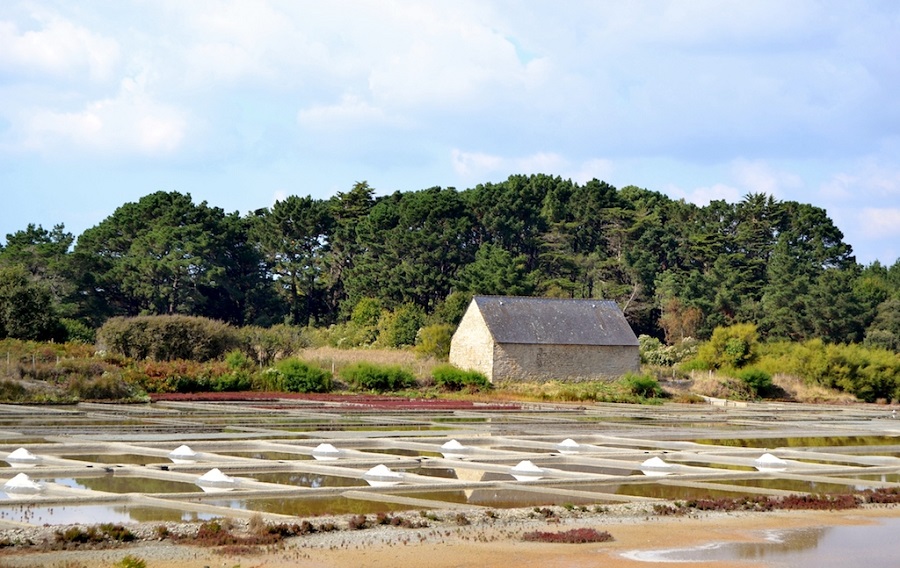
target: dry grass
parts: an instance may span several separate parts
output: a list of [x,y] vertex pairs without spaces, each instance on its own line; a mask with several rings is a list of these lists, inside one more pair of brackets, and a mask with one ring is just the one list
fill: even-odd
[[[772,380],[775,390],[780,391],[776,398],[803,403],[839,404],[859,402],[854,395],[817,385],[811,385],[806,383],[799,377],[782,374],[776,374]],[[680,394],[690,393],[719,398],[734,400],[748,400],[753,398],[753,394],[741,380],[709,372],[692,372],[690,383],[680,385]]]
[[300,359],[317,365],[336,374],[345,367],[362,362],[383,366],[398,366],[411,372],[419,379],[430,377],[432,369],[442,363],[432,357],[424,357],[411,350],[391,349],[340,349],[332,347],[305,348],[296,354]]
[[773,378],[773,384],[785,392],[790,399],[797,402],[808,403],[843,404],[857,402],[856,397],[851,394],[834,390],[818,385],[811,385],[807,384],[799,377],[781,374],[776,374]]
[[754,398],[754,393],[744,382],[739,379],[709,372],[691,372],[692,381],[689,387],[691,393],[717,398],[735,400],[750,400]]

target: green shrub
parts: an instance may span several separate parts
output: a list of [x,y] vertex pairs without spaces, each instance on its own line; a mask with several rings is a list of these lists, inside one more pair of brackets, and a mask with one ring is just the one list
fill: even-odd
[[211,390],[218,392],[238,392],[251,390],[253,381],[250,373],[245,370],[236,370],[232,372],[221,376],[210,381]]
[[377,337],[378,333],[376,327],[360,327],[352,322],[346,322],[323,328],[311,329],[309,333],[312,340],[312,344],[318,346],[328,346],[345,349],[371,345]]
[[297,359],[286,359],[279,362],[275,368],[276,380],[275,389],[286,392],[313,393],[329,392],[332,387],[332,378],[331,373],[320,368],[308,364]]
[[7,402],[16,402],[25,400],[27,398],[28,392],[26,388],[15,381],[5,380],[0,380],[0,401]]
[[670,346],[664,344],[657,338],[641,334],[639,338],[641,362],[646,364],[658,366],[672,366],[682,362],[691,357],[695,356],[697,352],[698,342],[691,338],[686,338],[679,342]]
[[127,555],[124,557],[114,565],[114,568],[146,568],[146,562],[141,558],[130,555]]
[[747,368],[737,372],[737,377],[746,383],[757,395],[762,396],[772,387],[772,378],[770,374],[758,368]]
[[106,523],[102,523],[99,527],[102,532],[109,538],[116,541],[125,542],[131,542],[136,540],[136,536],[127,528],[120,524]]
[[678,365],[679,370],[685,373],[689,373],[692,371],[708,371],[713,369],[713,365],[709,362],[696,356],[695,358],[689,359]]
[[120,317],[111,318],[97,331],[97,340],[101,349],[136,359],[150,359],[158,361],[166,361],[180,359],[203,361],[220,358],[226,353],[240,344],[240,336],[236,329],[222,322],[204,317],[180,316],[142,316],[130,318]]
[[663,397],[665,393],[656,379],[648,375],[643,375],[627,374],[621,380],[622,383],[630,393],[636,396],[644,398],[659,398]]
[[805,382],[850,393],[867,402],[874,402],[879,399],[900,399],[900,354],[884,349],[870,348],[855,344],[847,345],[824,344],[819,338],[799,344],[784,342],[765,345],[759,362],[756,366],[768,372],[777,372],[801,377]]
[[432,321],[439,323],[446,323],[456,327],[461,320],[473,298],[472,292],[461,292],[457,291],[452,293],[442,302],[437,305],[430,319]]
[[709,362],[716,368],[729,368],[738,369],[753,362],[756,358],[758,353],[758,340],[757,329],[754,324],[744,323],[723,328],[719,327],[714,330],[711,339],[699,348],[697,358]]
[[405,304],[390,312],[383,313],[378,324],[379,333],[378,338],[379,343],[388,347],[400,347],[408,345],[414,345],[418,332],[425,319],[424,310],[412,304]]
[[284,324],[278,324],[268,328],[257,326],[246,326],[237,331],[241,350],[260,367],[266,367],[272,364],[277,360],[288,357],[311,344],[301,328]]
[[394,391],[409,388],[416,386],[416,380],[413,374],[398,366],[380,366],[367,363],[359,363],[346,367],[340,371],[341,378],[349,384],[353,389],[380,392]]
[[129,380],[138,384],[148,393],[182,392],[186,393],[211,391],[213,387],[224,375],[228,374],[228,367],[223,362],[215,361],[200,362],[183,360],[167,361],[156,361],[146,360],[137,363],[125,371]]
[[142,394],[139,390],[124,380],[119,372],[92,378],[74,377],[65,388],[67,393],[82,400],[123,400],[132,399]]
[[449,357],[450,347],[452,337],[455,330],[455,326],[448,324],[433,324],[421,328],[416,337],[416,351],[427,356],[432,356],[438,359],[445,360]]
[[351,322],[358,327],[363,328],[369,327],[374,328],[377,324],[381,316],[384,309],[380,300],[375,298],[362,298],[353,309],[350,319]]
[[670,365],[673,363],[664,355],[664,345],[659,339],[648,335],[641,334],[638,338],[639,342],[639,348],[641,363],[656,365]]
[[60,324],[64,330],[65,340],[69,342],[87,344],[93,345],[96,337],[95,331],[81,321],[67,318],[60,318]]
[[484,374],[474,371],[461,370],[451,365],[439,365],[432,370],[432,376],[436,385],[447,390],[456,391],[465,389],[474,390],[485,390],[490,389],[492,385]]
[[249,368],[253,365],[245,353],[240,350],[232,350],[225,355],[225,362],[229,369],[233,371],[240,370],[244,370]]

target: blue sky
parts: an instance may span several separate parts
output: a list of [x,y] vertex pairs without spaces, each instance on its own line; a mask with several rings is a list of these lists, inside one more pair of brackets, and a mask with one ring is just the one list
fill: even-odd
[[60,222],[76,235],[103,220],[119,206],[158,190],[182,192],[229,211],[245,213],[292,194],[326,198],[364,179],[380,194],[442,186],[463,189],[518,173],[546,173],[583,182],[596,177],[618,186],[637,185],[703,205],[715,198],[735,202],[750,191],[825,207],[861,261],[892,264],[900,253],[900,2],[680,0],[553,2],[487,0],[425,1],[176,0],[34,1],[4,0],[0,5],[0,238],[33,222],[48,228]]

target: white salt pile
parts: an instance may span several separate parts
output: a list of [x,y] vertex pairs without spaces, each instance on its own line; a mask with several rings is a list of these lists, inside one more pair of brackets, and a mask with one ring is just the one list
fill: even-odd
[[529,460],[525,460],[520,462],[515,466],[510,469],[510,473],[517,481],[529,481],[538,480],[542,478],[545,471]]

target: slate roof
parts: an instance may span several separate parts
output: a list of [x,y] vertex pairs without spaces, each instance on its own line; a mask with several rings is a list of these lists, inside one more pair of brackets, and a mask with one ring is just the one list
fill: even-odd
[[481,313],[495,341],[499,343],[563,345],[638,346],[638,340],[617,304],[609,300],[584,300],[524,297],[476,296],[473,300]]

